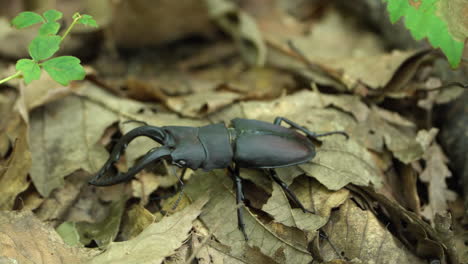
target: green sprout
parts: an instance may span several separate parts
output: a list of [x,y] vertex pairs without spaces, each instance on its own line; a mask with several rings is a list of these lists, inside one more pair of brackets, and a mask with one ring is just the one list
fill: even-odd
[[41,75],[41,69],[45,70],[53,80],[65,86],[71,81],[76,80],[83,80],[86,74],[84,69],[79,59],[73,56],[62,56],[51,58],[60,49],[60,45],[76,24],[80,24],[93,27],[98,27],[96,21],[89,15],[82,15],[76,12],[73,16],[73,21],[70,26],[66,29],[62,36],[58,35],[61,25],[57,21],[64,17],[62,13],[56,10],[48,10],[41,15],[34,12],[22,12],[11,21],[12,25],[18,29],[26,28],[38,24],[42,24],[39,29],[38,34],[29,44],[28,49],[31,59],[21,59],[17,61],[16,66],[17,72],[12,75],[0,80],[1,84],[16,78],[23,78],[26,84],[39,79]]

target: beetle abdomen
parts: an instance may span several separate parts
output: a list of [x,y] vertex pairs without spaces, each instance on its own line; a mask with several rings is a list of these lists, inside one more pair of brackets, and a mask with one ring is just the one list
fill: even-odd
[[301,134],[291,129],[284,127],[261,121],[244,119],[234,119],[232,123],[237,135],[235,146],[234,161],[242,167],[249,168],[271,168],[287,166],[303,163],[312,159],[315,155],[315,148],[311,141]]

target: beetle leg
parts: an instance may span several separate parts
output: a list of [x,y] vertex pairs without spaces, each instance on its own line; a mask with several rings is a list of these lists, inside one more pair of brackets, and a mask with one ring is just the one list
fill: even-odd
[[312,211],[305,208],[304,206],[299,200],[292,190],[290,189],[289,188],[287,184],[279,178],[275,170],[273,169],[266,169],[266,170],[272,178],[285,192],[290,199],[300,208],[305,212],[312,213],[316,213]]
[[342,131],[333,131],[320,134],[315,133],[300,125],[286,118],[282,117],[276,117],[274,123],[276,125],[281,125],[282,120],[283,121],[291,126],[291,127],[299,130],[306,134],[309,137],[315,138],[325,136],[336,134],[340,134],[344,136],[345,136],[348,140],[349,136],[346,132]]
[[236,197],[237,211],[238,223],[238,227],[243,234],[246,241],[248,241],[248,237],[245,230],[245,225],[243,217],[242,206],[245,206],[244,202],[245,198],[243,190],[242,181],[242,180],[239,174],[239,166],[236,164],[233,169],[232,167],[228,168],[229,171],[236,185]]
[[149,164],[151,163],[170,156],[171,152],[168,148],[153,148],[143,156],[141,160],[140,160],[132,167],[128,171],[124,173],[119,172],[115,177],[111,177],[103,178],[106,172],[101,169],[98,174],[88,182],[93,185],[104,186],[117,184],[131,179],[133,176],[143,169]]

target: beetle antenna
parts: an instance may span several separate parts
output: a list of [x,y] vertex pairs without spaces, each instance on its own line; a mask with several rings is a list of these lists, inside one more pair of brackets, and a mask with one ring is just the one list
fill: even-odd
[[[174,166],[170,166],[170,169],[173,175],[177,178],[179,182],[181,187],[180,186],[180,191],[177,199],[171,209],[173,211],[176,209],[181,200],[184,193],[184,184],[181,178],[181,177],[178,176],[176,171],[175,170]],[[185,173],[186,169],[187,168],[184,168],[181,174],[182,178]]]
[[320,134],[314,134],[313,137],[320,137],[327,136],[335,134],[340,134],[346,137],[346,139],[349,139],[349,135],[346,132],[342,131],[331,131],[333,132],[328,132]]

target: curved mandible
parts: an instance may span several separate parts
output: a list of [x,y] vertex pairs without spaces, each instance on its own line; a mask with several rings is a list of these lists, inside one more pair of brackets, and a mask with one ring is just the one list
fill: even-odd
[[104,177],[105,173],[99,173],[89,181],[89,184],[100,186],[105,186],[117,184],[131,179],[135,175],[151,163],[170,156],[171,152],[168,148],[162,147],[160,148],[153,148],[144,156],[132,167],[128,171],[124,173],[119,172],[116,176],[112,177]]

